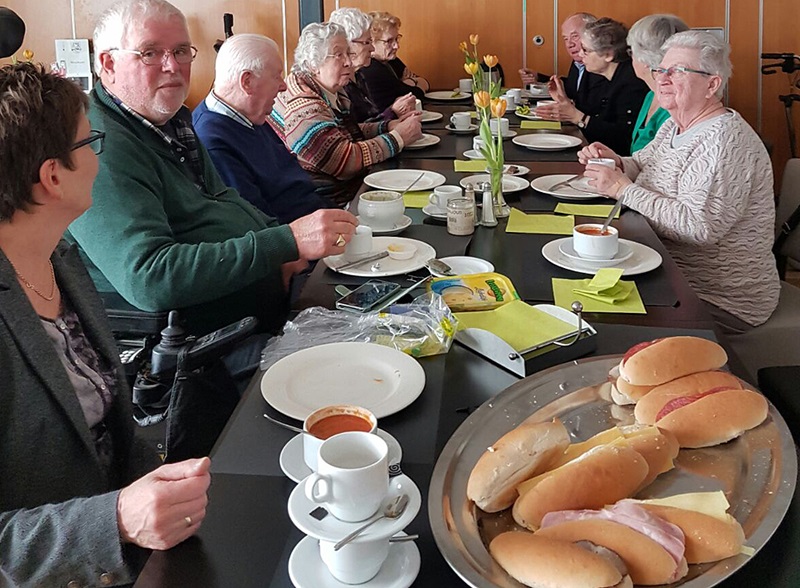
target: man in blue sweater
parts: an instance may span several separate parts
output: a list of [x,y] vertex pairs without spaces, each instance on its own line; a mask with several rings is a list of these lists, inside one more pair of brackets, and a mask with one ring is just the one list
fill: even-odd
[[192,118],[196,133],[208,151],[215,166],[227,185],[236,188],[242,196],[268,215],[274,217],[281,223],[289,223],[318,209],[335,207],[333,202],[315,192],[311,180],[269,125],[264,124],[267,115],[271,112],[276,95],[286,89],[282,75],[282,66],[277,46],[270,38],[254,34],[237,34],[226,40],[221,47],[216,62],[214,87],[205,100],[195,108]]

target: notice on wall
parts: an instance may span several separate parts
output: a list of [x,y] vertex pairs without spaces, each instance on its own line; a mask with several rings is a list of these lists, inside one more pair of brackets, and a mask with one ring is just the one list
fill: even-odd
[[91,54],[89,48],[88,39],[57,39],[55,43],[56,62],[53,66],[57,68],[59,74],[77,83],[86,93],[92,89],[92,69]]

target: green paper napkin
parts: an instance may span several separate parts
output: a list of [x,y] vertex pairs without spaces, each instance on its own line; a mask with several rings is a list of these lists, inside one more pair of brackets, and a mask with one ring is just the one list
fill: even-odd
[[[554,212],[558,214],[567,214],[577,216],[607,218],[614,205],[596,205],[578,204],[558,203],[555,208]],[[614,218],[619,218],[620,214],[618,210]]]
[[522,120],[520,126],[521,129],[534,129],[559,130],[562,128],[560,122],[556,121],[544,121],[526,120]]
[[478,117],[478,112],[476,111],[470,111],[469,113],[472,119],[477,119]]
[[574,217],[548,214],[527,214],[512,207],[510,214],[506,230],[506,232],[511,233],[548,234],[561,235],[572,235],[574,224]]
[[466,161],[462,160],[454,160],[454,172],[484,172],[487,165],[486,160],[470,160]]
[[543,344],[563,337],[575,331],[576,325],[567,323],[544,312],[520,300],[515,300],[493,310],[456,313],[459,323],[459,329],[470,328],[480,328],[493,333],[502,339],[518,352],[523,352]]
[[[598,271],[599,278],[575,280],[552,278],[552,284],[554,295],[555,305],[569,310],[575,300],[582,302],[585,312],[647,314],[639,292],[634,282],[626,282],[615,280],[615,274],[606,272],[606,269],[617,269],[615,268],[605,268]],[[612,282],[616,284],[610,288],[606,286]]]
[[406,208],[423,208],[429,204],[430,204],[429,198],[433,191],[417,191],[415,192],[407,192],[404,196],[404,203]]

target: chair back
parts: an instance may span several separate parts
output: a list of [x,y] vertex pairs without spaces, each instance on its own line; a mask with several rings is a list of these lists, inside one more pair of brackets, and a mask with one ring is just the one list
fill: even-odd
[[[776,212],[776,242],[774,250],[781,279],[785,279],[785,274],[787,262],[795,266],[800,264],[800,230],[797,216],[800,212],[800,158],[793,158],[788,160],[784,171],[781,189]],[[789,226],[789,235],[781,234],[788,222]]]

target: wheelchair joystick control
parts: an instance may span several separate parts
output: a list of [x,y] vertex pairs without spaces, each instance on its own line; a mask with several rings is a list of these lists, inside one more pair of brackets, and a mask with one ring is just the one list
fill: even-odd
[[177,364],[177,357],[179,353],[186,345],[188,341],[186,331],[180,326],[178,312],[174,310],[169,312],[167,325],[161,332],[161,341],[153,347],[151,359],[151,374],[157,374],[174,371]]

